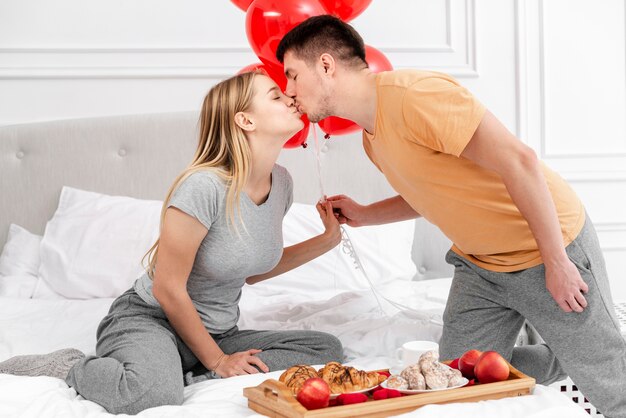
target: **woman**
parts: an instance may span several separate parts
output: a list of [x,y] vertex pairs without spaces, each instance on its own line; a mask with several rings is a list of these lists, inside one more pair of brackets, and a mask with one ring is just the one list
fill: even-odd
[[294,364],[317,364],[342,360],[342,346],[338,339],[328,334],[312,331],[288,331],[284,332],[239,330],[236,325],[239,317],[238,303],[244,283],[253,284],[300,266],[336,246],[340,241],[340,230],[329,203],[318,203],[317,208],[325,228],[324,234],[282,250],[282,220],[292,201],[292,181],[286,170],[275,164],[284,143],[304,126],[292,99],[285,96],[270,78],[260,73],[246,73],[228,79],[214,86],[205,98],[200,119],[200,141],[193,161],[174,182],[163,204],[160,237],[148,253],[147,272],[137,280],[132,288],[116,299],[97,330],[96,357],[85,357],[79,350],[67,349],[45,355],[16,357],[0,364],[0,373],[27,375],[48,375],[62,378],[81,395],[104,406],[109,412],[135,414],[149,407],[183,404],[183,385],[208,378],[226,377],[288,368]]

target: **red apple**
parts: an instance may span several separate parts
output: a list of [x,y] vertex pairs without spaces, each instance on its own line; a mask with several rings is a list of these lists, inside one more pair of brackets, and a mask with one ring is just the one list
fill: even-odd
[[476,364],[478,359],[483,353],[480,351],[475,349],[471,349],[463,354],[459,359],[458,363],[458,367],[461,372],[463,376],[470,380],[475,377],[474,370]]
[[330,395],[330,389],[328,384],[321,378],[310,378],[305,381],[296,398],[303,406],[309,410],[317,409],[326,407],[329,405]]
[[497,351],[486,351],[481,355],[476,363],[474,370],[474,373],[476,377],[481,384],[507,380],[510,372],[509,364]]

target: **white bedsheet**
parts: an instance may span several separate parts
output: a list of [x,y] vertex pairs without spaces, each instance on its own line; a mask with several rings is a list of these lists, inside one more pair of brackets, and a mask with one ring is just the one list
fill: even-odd
[[[383,301],[383,314],[371,292],[348,292],[328,299],[326,295],[311,295],[308,299],[283,295],[268,295],[247,287],[241,301],[242,315],[239,328],[272,329],[315,329],[332,333],[341,339],[351,364],[364,369],[378,369],[393,366],[391,354],[402,342],[414,339],[438,339],[441,333],[440,319],[450,281],[445,279],[426,282],[400,282],[391,284],[380,290],[390,299],[411,307],[418,312],[402,312]],[[107,311],[113,299],[73,300],[45,300],[0,298],[0,361],[18,354],[43,353],[64,347],[76,347],[88,353],[94,353],[96,327]],[[110,416],[102,407],[79,396],[61,380],[47,377],[32,378],[0,375],[0,417],[99,417]],[[185,388],[185,403],[181,406],[164,406],[144,411],[137,416],[147,417],[260,417],[247,407],[247,400],[242,393],[242,388],[256,385],[268,378],[278,378],[280,371],[199,383]],[[403,416],[444,418],[457,416],[495,418],[520,417],[587,417],[584,411],[563,395],[550,388],[538,385],[533,395],[501,400],[459,404],[430,405]]]

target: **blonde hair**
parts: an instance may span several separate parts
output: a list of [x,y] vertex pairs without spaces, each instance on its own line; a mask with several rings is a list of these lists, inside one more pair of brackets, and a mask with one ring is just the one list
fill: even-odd
[[[247,110],[251,105],[253,94],[253,81],[255,76],[263,72],[253,71],[234,76],[217,84],[209,91],[204,100],[199,120],[200,130],[198,146],[192,161],[174,181],[167,194],[161,209],[160,228],[163,228],[165,213],[172,195],[184,180],[194,173],[202,171],[212,171],[219,175],[227,184],[226,212],[231,225],[236,227],[235,218],[235,212],[239,212],[239,220],[241,221],[239,199],[244,186],[249,178],[251,154],[248,142],[243,131],[235,122],[235,115],[239,112]],[[148,257],[148,263],[145,267],[149,277],[153,278],[157,261],[160,237],[142,258],[144,262]]]

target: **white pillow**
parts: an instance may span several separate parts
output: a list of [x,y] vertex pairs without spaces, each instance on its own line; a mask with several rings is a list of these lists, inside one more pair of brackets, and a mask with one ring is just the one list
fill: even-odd
[[112,196],[65,187],[62,190],[58,207],[52,219],[47,223],[41,246],[41,263],[38,275],[57,293],[67,298],[83,299],[101,297],[116,297],[131,287],[135,279],[142,274],[141,258],[158,237],[161,202],[118,196]]
[[34,234],[22,227],[14,224],[10,224],[6,243],[0,256],[0,296],[4,297],[21,298],[30,298],[33,294],[38,279],[36,277],[40,263],[39,248],[42,236]]
[[[351,241],[368,276],[375,286],[394,280],[412,280],[416,273],[416,267],[411,257],[411,252],[416,221],[410,220],[391,224],[354,228],[344,226]],[[292,293],[308,295],[314,292],[321,297],[329,297],[340,292],[369,289],[369,285],[342,242],[337,247],[317,258],[293,270],[254,285],[255,290],[268,294],[287,294]],[[306,240],[323,232],[323,225],[314,205],[294,203],[284,218],[283,227],[284,246],[289,246]]]
[[10,224],[6,243],[0,256],[0,275],[8,276],[12,275],[21,276],[26,274],[36,276],[39,268],[40,260],[39,249],[42,238],[42,236],[34,234],[24,228],[14,224]]
[[56,292],[50,287],[46,281],[41,278],[38,278],[31,297],[33,299],[54,299],[52,300],[67,299],[60,294]]
[[0,297],[28,299],[32,297],[38,281],[38,278],[29,274],[24,274],[22,275],[4,275],[0,276]]

